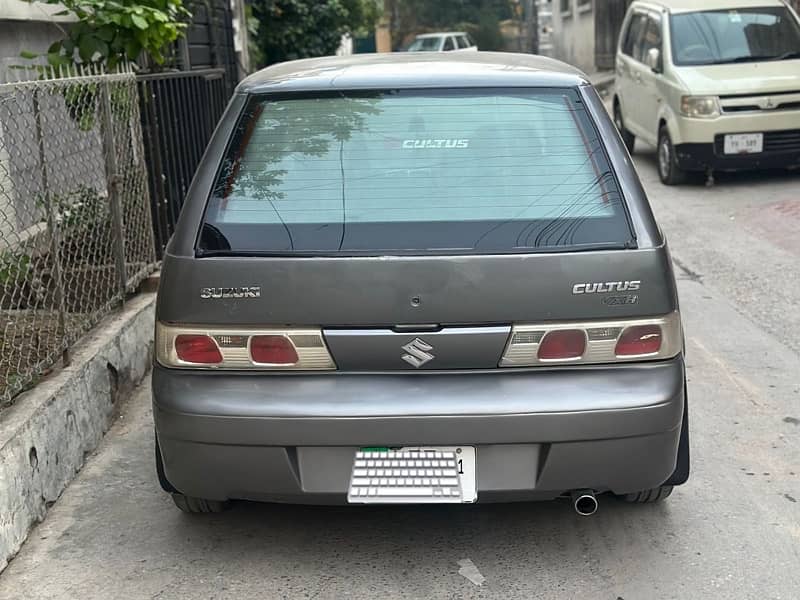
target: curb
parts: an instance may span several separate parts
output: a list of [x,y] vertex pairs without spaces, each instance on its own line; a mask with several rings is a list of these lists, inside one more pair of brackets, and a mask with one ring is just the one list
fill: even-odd
[[0,414],[0,573],[23,544],[32,526],[44,519],[47,511],[83,465],[87,455],[94,450],[111,424],[117,411],[117,401],[142,380],[149,371],[152,358],[155,293],[136,295],[121,311],[105,319],[76,346],[71,364],[40,382],[36,387],[18,397],[15,404]]

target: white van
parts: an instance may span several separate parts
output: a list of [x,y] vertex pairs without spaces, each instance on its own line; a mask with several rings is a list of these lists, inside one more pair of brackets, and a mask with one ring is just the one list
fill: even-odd
[[715,169],[727,170],[764,167],[800,167],[800,18],[786,3],[780,0],[652,0],[632,2],[621,30],[616,59],[615,122],[628,148],[632,150],[636,136],[658,148],[658,171],[663,184],[682,183],[687,171],[704,171],[711,181]]

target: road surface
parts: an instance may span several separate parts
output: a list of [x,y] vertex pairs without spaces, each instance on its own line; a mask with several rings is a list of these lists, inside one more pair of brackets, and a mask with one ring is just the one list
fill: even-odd
[[[101,446],[0,578],[0,599],[247,598],[369,599],[380,598],[576,598],[617,600],[662,599],[798,599],[800,589],[800,174],[777,173],[719,176],[716,186],[663,187],[656,178],[653,150],[643,148],[635,157],[655,210],[669,238],[676,266],[686,331],[694,476],[662,506],[631,506],[601,496],[599,512],[589,519],[576,516],[566,502],[458,507],[336,508],[238,504],[228,513],[193,518],[179,513],[157,487],[152,462],[152,428],[147,387],[136,393]],[[469,559],[485,580],[480,587],[459,573],[459,561]]]

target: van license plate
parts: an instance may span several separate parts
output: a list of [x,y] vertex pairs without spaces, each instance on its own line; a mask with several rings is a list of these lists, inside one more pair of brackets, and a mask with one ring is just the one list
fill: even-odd
[[763,133],[753,133],[751,134],[733,134],[725,135],[724,140],[724,154],[742,154],[761,153],[763,150]]
[[450,446],[444,447],[364,448],[355,453],[347,502],[364,504],[441,503],[471,503],[477,500],[476,479],[476,452],[473,446]]

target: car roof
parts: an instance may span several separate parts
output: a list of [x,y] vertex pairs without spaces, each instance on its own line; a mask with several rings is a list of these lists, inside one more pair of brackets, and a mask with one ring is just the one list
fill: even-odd
[[415,39],[431,38],[436,37],[451,36],[462,35],[466,35],[466,32],[462,31],[450,31],[446,32],[437,32],[421,34],[415,36]]
[[786,6],[782,0],[703,0],[701,3],[696,0],[649,0],[641,2],[637,2],[634,4],[663,8],[673,13],[686,12],[692,12],[708,10],[724,10],[728,9],[733,10],[744,8],[756,8]]
[[354,89],[438,88],[471,87],[575,87],[589,84],[586,76],[579,70],[557,60],[537,55],[487,52],[453,53],[404,53],[365,54],[308,59],[276,64],[249,76],[239,84],[237,91],[241,93],[292,92]]

